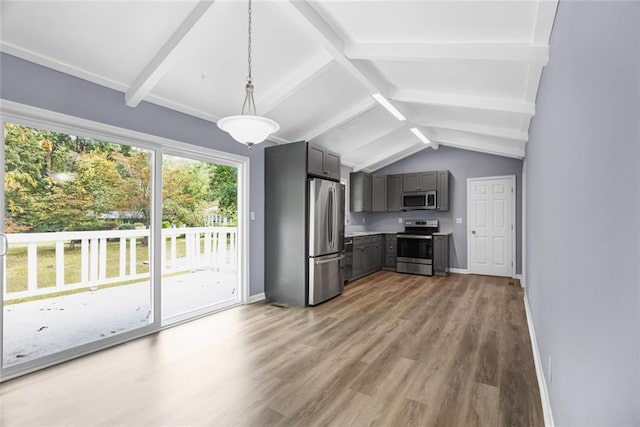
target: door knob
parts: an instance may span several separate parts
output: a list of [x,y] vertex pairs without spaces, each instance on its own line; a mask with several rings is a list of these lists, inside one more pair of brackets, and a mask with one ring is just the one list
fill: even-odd
[[475,235],[477,233],[475,232],[477,231],[473,230],[470,232]]

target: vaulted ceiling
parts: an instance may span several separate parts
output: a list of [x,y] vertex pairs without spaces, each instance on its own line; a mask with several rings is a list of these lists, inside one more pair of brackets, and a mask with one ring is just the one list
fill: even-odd
[[[548,60],[548,45],[558,0],[467,1],[339,0],[307,1],[299,0],[253,0],[253,73],[258,113],[278,121],[282,129],[271,138],[278,144],[308,139],[342,154],[343,164],[370,172],[424,149],[434,149],[443,145],[522,159],[542,71]],[[0,50],[125,93],[124,101],[133,109],[143,100],[215,122],[225,115],[240,113],[247,71],[247,0],[189,1],[3,1]],[[379,92],[408,119],[400,122],[371,97]],[[431,142],[425,146],[410,130],[416,126]]]

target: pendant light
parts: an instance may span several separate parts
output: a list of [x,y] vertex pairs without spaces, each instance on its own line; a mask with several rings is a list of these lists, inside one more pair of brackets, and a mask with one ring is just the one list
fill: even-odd
[[246,145],[250,148],[255,144],[262,143],[269,135],[278,131],[280,127],[277,122],[271,119],[257,115],[254,98],[254,88],[252,78],[251,58],[252,26],[252,0],[249,0],[248,13],[248,73],[247,82],[245,88],[245,98],[240,115],[235,115],[222,118],[217,122],[217,126],[224,131],[229,133],[235,140]]

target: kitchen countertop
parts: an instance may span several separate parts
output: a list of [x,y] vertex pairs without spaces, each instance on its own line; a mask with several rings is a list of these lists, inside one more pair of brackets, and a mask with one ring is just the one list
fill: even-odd
[[433,233],[433,235],[437,235],[442,236],[450,235],[453,233],[449,232],[435,232],[437,233]]
[[358,232],[349,232],[345,233],[345,237],[348,238],[366,236],[378,235],[383,234],[395,234],[398,232],[396,231],[360,231]]

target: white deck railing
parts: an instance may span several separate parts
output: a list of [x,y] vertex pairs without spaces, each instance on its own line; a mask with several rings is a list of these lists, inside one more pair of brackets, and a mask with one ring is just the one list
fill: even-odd
[[[137,259],[137,245],[145,238],[150,238],[150,229],[120,230],[7,234],[9,249],[15,244],[27,244],[27,290],[8,292],[6,268],[12,257],[4,257],[5,269],[3,288],[3,300],[23,298],[85,288],[92,288],[107,284],[149,278],[149,272],[138,273],[138,264],[149,260],[148,256],[143,260]],[[237,227],[198,227],[196,228],[174,228],[162,229],[161,249],[162,255],[162,273],[186,271],[204,267],[231,267],[237,264]],[[41,283],[38,279],[38,245],[55,243],[55,283]],[[80,282],[65,283],[65,261],[64,244],[72,241],[80,243]],[[107,240],[119,240],[118,275],[107,277]],[[186,248],[184,257],[177,257],[177,238],[184,235]],[[129,262],[127,266],[127,247],[129,247]],[[167,240],[170,244],[167,250]]]

